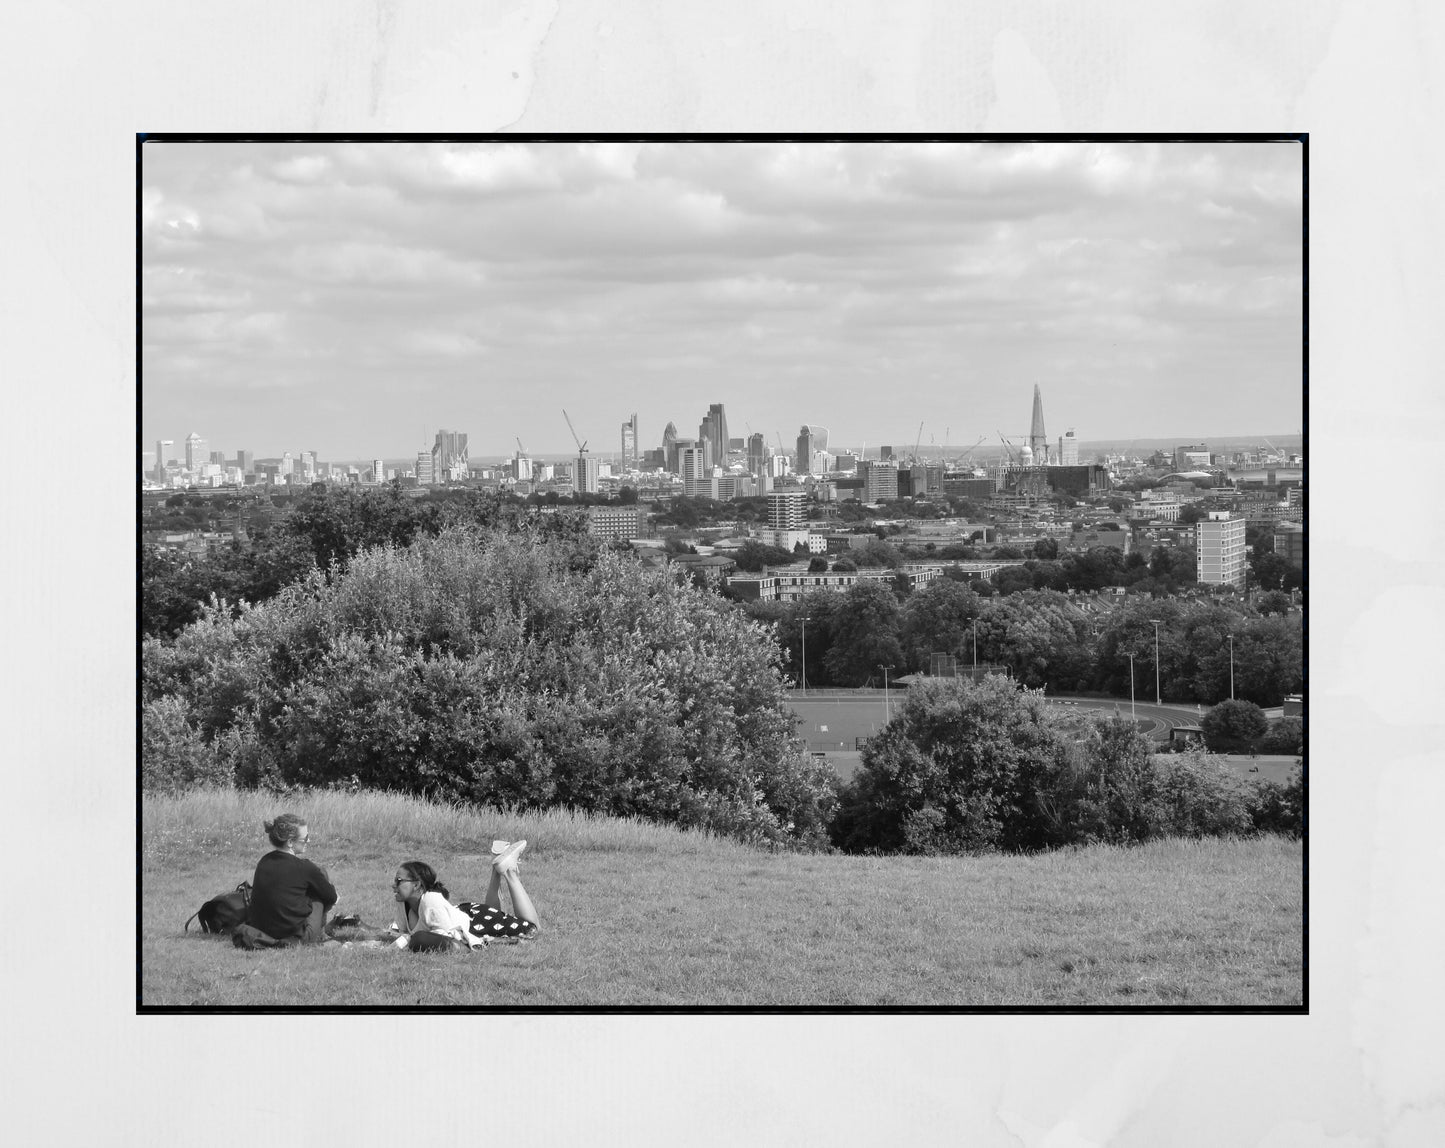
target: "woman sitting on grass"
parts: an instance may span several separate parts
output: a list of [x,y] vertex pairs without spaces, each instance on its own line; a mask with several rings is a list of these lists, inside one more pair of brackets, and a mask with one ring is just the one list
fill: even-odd
[[274,849],[259,860],[253,879],[251,899],[245,927],[262,935],[254,940],[264,944],[322,943],[327,939],[323,932],[326,912],[337,903],[337,893],[324,870],[304,857],[309,841],[309,829],[305,821],[295,814],[285,813],[262,824]]
[[[394,944],[417,952],[481,946],[492,940],[515,940],[536,935],[540,922],[535,909],[520,880],[517,861],[527,843],[523,841],[495,843],[502,848],[493,861],[491,879],[484,903],[450,903],[448,891],[431,867],[422,861],[407,861],[400,866],[393,883],[395,900],[402,906],[393,928],[403,934]],[[500,887],[505,879],[516,916],[506,914],[501,908]]]

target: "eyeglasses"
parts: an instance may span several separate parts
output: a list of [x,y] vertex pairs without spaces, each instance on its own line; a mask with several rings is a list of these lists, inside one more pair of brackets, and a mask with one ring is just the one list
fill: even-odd
[[407,878],[409,879],[394,879],[393,884],[394,888],[404,884],[413,884],[418,882],[414,879]]

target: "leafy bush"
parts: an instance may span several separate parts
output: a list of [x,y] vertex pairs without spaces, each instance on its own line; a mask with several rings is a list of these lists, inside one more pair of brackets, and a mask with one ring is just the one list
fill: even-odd
[[1302,752],[1304,740],[1304,723],[1299,717],[1281,717],[1270,722],[1268,730],[1259,744],[1260,751],[1269,754],[1296,754]]
[[1158,789],[1153,811],[1153,830],[1156,835],[1195,837],[1247,834],[1254,828],[1248,793],[1242,783],[1208,755],[1195,751],[1167,758],[1167,765],[1158,766]]
[[963,679],[934,679],[911,687],[891,722],[864,746],[861,769],[845,792],[832,831],[833,842],[846,850],[956,854],[1001,849],[1036,849],[1057,840],[1035,794],[1066,764],[1069,752],[1064,738],[1048,723],[1042,695],[1019,690],[1007,679],[991,676],[976,683]]
[[1203,717],[1200,724],[1207,748],[1215,753],[1252,752],[1268,730],[1269,722],[1260,707],[1249,701],[1227,700],[1211,708]]
[[323,786],[352,778],[362,786],[529,810],[559,805],[616,816],[638,816],[785,843],[820,844],[835,800],[829,772],[813,764],[793,741],[793,716],[784,702],[778,652],[763,628],[719,599],[617,553],[579,550],[566,540],[456,526],[402,548],[388,546],[359,552],[328,581],[318,572],[264,604],[233,612],[220,602],[172,643],[149,640],[143,644],[143,701],[158,708],[156,732],[143,749],[147,777],[186,776],[201,746],[223,746],[239,783]]
[[1289,782],[1283,786],[1267,780],[1257,782],[1250,803],[1250,814],[1255,831],[1282,833],[1296,839],[1304,834],[1304,817],[1303,765],[1299,763]]
[[142,788],[151,793],[178,793],[192,788],[232,784],[234,779],[233,762],[222,746],[208,742],[189,720],[189,707],[182,698],[165,697],[144,704],[142,710],[141,737]]

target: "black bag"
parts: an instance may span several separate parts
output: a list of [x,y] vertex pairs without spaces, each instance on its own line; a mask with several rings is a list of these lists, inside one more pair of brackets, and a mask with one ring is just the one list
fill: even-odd
[[248,882],[243,882],[232,892],[219,895],[207,901],[185,924],[183,931],[188,931],[190,922],[199,918],[203,933],[229,933],[246,920],[251,897],[252,885]]

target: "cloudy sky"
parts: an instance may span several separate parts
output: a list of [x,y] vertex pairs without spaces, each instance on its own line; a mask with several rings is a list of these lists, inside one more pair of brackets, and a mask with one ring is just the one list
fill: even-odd
[[724,402],[732,436],[758,431],[791,444],[802,422],[830,427],[833,444],[912,446],[922,420],[924,444],[1026,435],[1034,384],[1040,385],[1050,439],[1073,427],[1082,440],[1284,434],[1302,426],[1302,150],[1294,143],[1061,144],[933,143],[302,143],[145,145],[142,169],[142,448],[196,431],[216,450],[252,449],[260,458],[313,448],[323,460],[408,457],[444,427],[469,433],[472,458],[512,452],[516,437],[538,455],[572,450],[563,407],[594,453],[618,451],[619,424],[637,411],[643,448],[657,445],[668,420],[690,437],[712,402]]

